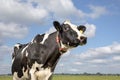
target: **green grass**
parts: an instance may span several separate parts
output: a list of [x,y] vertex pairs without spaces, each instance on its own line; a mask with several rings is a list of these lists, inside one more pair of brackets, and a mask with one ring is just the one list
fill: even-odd
[[55,75],[53,78],[53,80],[120,80],[120,76],[91,76],[77,75]]
[[0,80],[12,80],[12,76],[0,76]]
[[[92,75],[90,76],[78,75],[54,75],[53,78],[53,80],[120,80],[120,76],[96,76]],[[0,76],[0,80],[12,80],[12,76]]]

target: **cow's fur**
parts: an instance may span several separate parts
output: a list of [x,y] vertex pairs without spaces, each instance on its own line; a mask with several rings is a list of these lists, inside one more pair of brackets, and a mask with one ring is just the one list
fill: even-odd
[[[86,44],[87,39],[83,33],[81,33],[85,31],[85,27],[83,26],[78,26],[74,25],[67,21],[66,21],[62,24],[61,25],[58,21],[54,21],[53,24],[57,31],[50,34],[45,34],[39,35],[41,34],[36,35],[36,37],[30,42],[26,44],[22,44],[18,43],[14,48],[14,52],[12,56],[12,68],[13,80],[51,80],[51,77],[54,71],[56,65],[62,54],[66,52],[68,49],[82,45]],[[82,32],[79,31],[81,30]]]

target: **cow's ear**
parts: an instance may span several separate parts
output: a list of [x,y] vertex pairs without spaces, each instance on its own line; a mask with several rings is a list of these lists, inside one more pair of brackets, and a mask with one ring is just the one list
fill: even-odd
[[62,31],[62,28],[59,22],[58,21],[54,21],[53,24],[56,30],[60,32]]
[[83,25],[81,25],[77,27],[79,31],[84,33],[86,31],[86,27]]

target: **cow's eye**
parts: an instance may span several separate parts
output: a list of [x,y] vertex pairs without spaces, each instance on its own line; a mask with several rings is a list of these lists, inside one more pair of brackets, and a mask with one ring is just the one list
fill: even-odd
[[64,31],[66,31],[70,30],[70,26],[67,24],[63,24],[62,26]]
[[68,31],[69,29],[69,27],[65,27],[65,31]]

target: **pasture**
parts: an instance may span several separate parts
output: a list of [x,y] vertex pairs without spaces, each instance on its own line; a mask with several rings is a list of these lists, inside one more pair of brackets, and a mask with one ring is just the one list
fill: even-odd
[[[109,75],[105,76],[101,76],[93,75],[88,76],[84,75],[54,75],[53,78],[53,80],[120,80],[120,76],[107,76]],[[0,76],[0,80],[12,80],[12,76]]]

